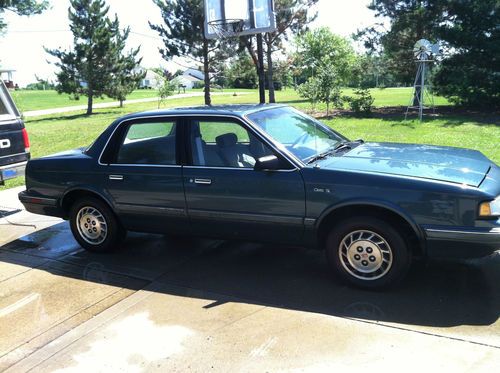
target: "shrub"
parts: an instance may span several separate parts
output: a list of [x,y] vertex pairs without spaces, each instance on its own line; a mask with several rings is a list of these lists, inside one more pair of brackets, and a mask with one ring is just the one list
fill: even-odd
[[367,116],[371,115],[374,99],[371,94],[369,90],[364,88],[359,88],[354,91],[354,97],[346,96],[345,99],[348,103],[352,111],[357,115],[362,115]]
[[204,82],[202,81],[197,81],[193,83],[193,89],[203,89],[205,86]]
[[318,102],[319,98],[319,82],[318,80],[314,78],[310,78],[304,83],[298,86],[298,90],[299,96],[307,99],[310,101],[312,109],[314,110],[317,102]]
[[327,110],[327,117],[329,114],[331,105],[342,108],[343,102],[341,95],[340,82],[335,72],[331,66],[326,65],[319,68],[318,71],[317,76],[309,78],[306,82],[299,87],[299,96],[307,98],[311,101],[313,108],[316,102],[322,102],[326,104]]

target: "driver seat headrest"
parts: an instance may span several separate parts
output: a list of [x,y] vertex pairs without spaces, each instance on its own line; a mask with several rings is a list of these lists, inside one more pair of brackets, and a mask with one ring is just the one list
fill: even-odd
[[236,145],[238,140],[237,135],[233,133],[227,133],[216,137],[216,143],[219,147],[224,148],[231,147]]

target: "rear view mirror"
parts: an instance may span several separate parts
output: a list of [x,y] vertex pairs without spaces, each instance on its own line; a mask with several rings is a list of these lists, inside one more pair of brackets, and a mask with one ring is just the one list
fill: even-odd
[[264,171],[266,170],[270,171],[275,170],[286,169],[287,165],[280,159],[274,155],[270,155],[268,156],[262,157],[257,159],[255,164],[254,166],[254,170],[260,171]]

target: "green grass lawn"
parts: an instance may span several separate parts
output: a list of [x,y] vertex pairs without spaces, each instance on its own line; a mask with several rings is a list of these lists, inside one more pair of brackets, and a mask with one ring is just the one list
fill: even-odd
[[[20,90],[11,92],[15,102],[21,112],[26,111],[65,107],[71,106],[86,105],[86,97],[82,97],[78,100],[70,99],[70,95],[60,94],[53,90],[41,91],[36,91]],[[407,106],[412,96],[412,88],[386,88],[384,89],[372,89],[371,93],[375,100],[374,106],[378,107],[391,106]],[[310,105],[307,101],[300,97],[295,90],[288,88],[287,90],[277,91],[277,97],[280,102],[290,102],[295,104],[300,108],[309,109]],[[155,97],[158,95],[156,90],[137,90],[128,96],[128,100]],[[224,92],[229,93],[234,92],[239,93],[243,92],[253,99],[246,102],[255,102],[258,98],[258,90],[234,89],[226,88]],[[445,98],[439,97],[434,97],[435,105],[445,105],[449,104]],[[101,99],[95,99],[96,103],[117,101],[113,99],[106,97]],[[343,95],[352,95],[353,89],[343,89]],[[319,104],[317,110],[325,110],[325,105]],[[196,92],[202,92],[202,89],[194,89],[185,93]],[[199,98],[196,103],[203,103]],[[213,92],[221,92],[219,89]]]
[[[19,90],[10,92],[18,108],[21,112],[35,110],[39,110],[64,107],[72,106],[87,105],[87,97],[82,97],[78,100],[71,99],[69,95],[65,94],[59,94],[53,90]],[[128,96],[128,100],[154,97],[158,96],[157,90],[136,90]],[[94,103],[109,102],[117,101],[108,97],[95,99]]]
[[[401,116],[386,118],[355,118],[342,116],[324,120],[328,125],[352,139],[362,138],[366,141],[384,141],[410,143],[423,143],[471,148],[479,150],[495,162],[500,165],[500,125],[496,119],[478,118],[456,114],[426,119],[422,124],[416,120],[403,121],[404,107],[401,107]],[[115,108],[97,109],[93,116],[85,116],[83,111],[32,118],[26,119],[26,125],[31,141],[32,157],[38,157],[69,149],[85,146],[89,144],[117,117],[133,112],[156,109],[158,103],[150,102],[129,105],[123,108]],[[409,89],[386,89],[373,92],[388,106],[404,105],[411,93]],[[248,94],[213,96],[213,104],[229,104],[254,103],[258,101],[257,91],[252,91]],[[277,100],[294,106],[301,110],[310,110],[310,104],[299,98],[292,89],[277,93]],[[170,107],[199,105],[203,104],[203,97],[192,97],[166,101],[163,107]],[[7,182],[7,187],[22,185],[24,181],[21,177]]]

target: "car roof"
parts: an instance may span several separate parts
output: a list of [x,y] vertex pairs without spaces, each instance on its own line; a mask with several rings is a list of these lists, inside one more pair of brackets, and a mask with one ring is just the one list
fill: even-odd
[[225,105],[203,106],[179,107],[178,108],[162,109],[134,113],[121,118],[120,121],[127,119],[143,118],[167,115],[208,115],[206,114],[215,115],[226,115],[243,117],[248,114],[269,109],[281,107],[285,107],[288,105],[280,104],[241,104],[239,105]]

